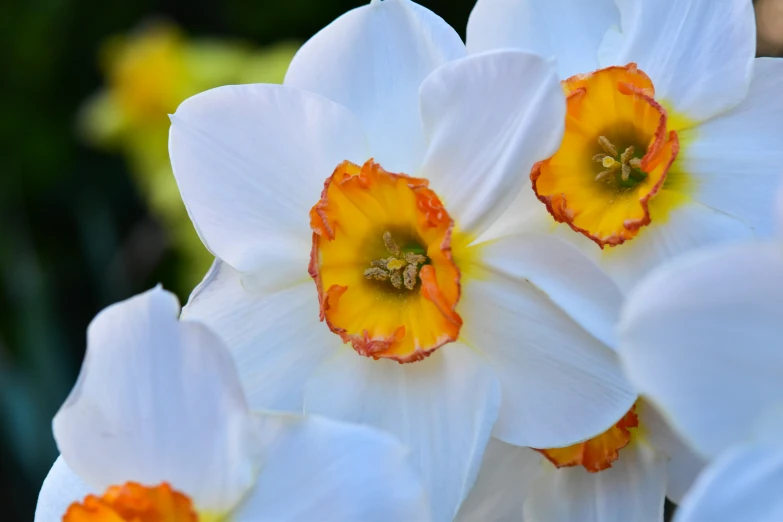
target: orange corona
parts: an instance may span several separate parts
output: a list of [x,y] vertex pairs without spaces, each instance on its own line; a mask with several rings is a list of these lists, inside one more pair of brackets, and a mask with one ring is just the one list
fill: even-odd
[[632,436],[631,430],[639,426],[638,418],[634,407],[613,426],[603,433],[586,441],[563,448],[545,449],[538,449],[550,462],[559,468],[565,467],[582,466],[589,472],[595,473],[610,468],[613,462],[619,458],[619,451],[630,443]]
[[669,170],[679,151],[678,132],[669,129],[667,112],[654,98],[654,87],[650,78],[633,64],[622,67],[611,67],[583,75],[576,75],[563,82],[567,98],[567,116],[563,143],[554,156],[535,165],[530,175],[535,193],[556,220],[567,224],[574,230],[590,238],[601,247],[618,245],[636,236],[642,228],[651,222],[649,206],[652,200],[662,189]]
[[362,167],[346,161],[342,163],[326,181],[322,196],[310,213],[313,242],[309,270],[318,288],[321,316],[331,330],[362,355],[375,358],[389,358],[402,363],[420,360],[441,346],[457,339],[463,321],[455,309],[460,297],[460,273],[452,258],[451,247],[453,221],[426,180],[387,172],[370,159]]
[[63,518],[63,522],[198,522],[198,517],[193,508],[191,500],[185,495],[174,490],[166,483],[153,487],[146,487],[134,482],[129,482],[120,486],[112,486],[101,496],[89,495],[81,502],[71,504]]

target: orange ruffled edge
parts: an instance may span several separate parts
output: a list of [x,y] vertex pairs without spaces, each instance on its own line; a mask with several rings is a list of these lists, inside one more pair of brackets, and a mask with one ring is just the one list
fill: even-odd
[[[371,158],[360,167],[346,160],[340,164],[326,181],[319,202],[310,210],[310,222],[313,233],[313,242],[308,270],[317,287],[320,309],[320,320],[325,322],[332,332],[340,336],[343,342],[350,343],[356,352],[364,356],[394,360],[401,364],[415,362],[426,358],[443,345],[457,340],[463,321],[456,308],[461,296],[460,272],[453,260],[451,238],[454,224],[437,195],[428,186],[428,180],[386,171]],[[366,330],[360,334],[351,334],[344,328],[338,327],[329,320],[328,311],[337,306],[341,297],[347,290],[347,286],[333,285],[324,292],[318,261],[317,235],[332,240],[336,237],[327,215],[329,186],[333,183],[346,183],[353,182],[366,189],[370,186],[372,176],[385,175],[395,179],[404,179],[416,196],[416,203],[420,218],[419,225],[432,228],[448,225],[439,251],[453,270],[456,295],[447,296],[440,288],[435,270],[431,265],[422,266],[419,273],[421,284],[421,296],[433,303],[446,320],[448,328],[436,343],[425,348],[418,348],[405,355],[394,354],[394,348],[406,334],[406,327],[402,324],[388,337],[371,337]]]
[[603,433],[586,441],[562,448],[544,449],[536,449],[539,453],[543,454],[556,468],[582,466],[589,472],[594,473],[610,468],[613,462],[619,458],[619,451],[630,443],[632,437],[631,428],[638,428],[639,424],[638,417],[635,411],[635,404],[616,424]]
[[198,518],[191,501],[186,495],[172,489],[167,482],[153,487],[146,487],[134,482],[128,482],[123,485],[110,486],[102,496],[88,495],[83,501],[71,504],[63,517],[63,522],[197,522]]

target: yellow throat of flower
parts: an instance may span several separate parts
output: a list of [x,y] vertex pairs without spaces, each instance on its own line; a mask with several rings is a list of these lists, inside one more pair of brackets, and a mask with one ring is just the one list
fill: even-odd
[[441,346],[456,339],[463,321],[455,310],[460,297],[460,273],[451,255],[452,220],[426,180],[387,172],[370,159],[362,167],[346,161],[342,163],[326,181],[321,199],[310,212],[313,243],[309,270],[318,288],[322,318],[332,331],[351,344],[359,354],[377,359],[386,358],[401,362],[413,362],[424,358]]
[[601,247],[618,245],[636,236],[641,228],[651,223],[649,204],[662,188],[668,172],[679,151],[678,133],[667,128],[668,117],[665,109],[654,100],[654,89],[651,79],[633,64],[623,67],[610,67],[585,75],[577,75],[563,82],[567,98],[567,115],[564,138],[560,148],[552,157],[535,165],[530,175],[534,190],[556,221],[566,223],[574,230],[590,238]]

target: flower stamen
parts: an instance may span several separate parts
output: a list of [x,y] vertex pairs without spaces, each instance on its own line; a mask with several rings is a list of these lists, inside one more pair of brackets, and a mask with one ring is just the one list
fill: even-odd
[[609,139],[604,136],[599,136],[598,141],[601,146],[606,152],[605,154],[600,153],[593,156],[593,161],[600,162],[606,170],[599,172],[595,178],[596,181],[611,179],[610,175],[615,174],[619,169],[621,181],[626,182],[630,180],[633,173],[634,175],[634,181],[641,181],[648,175],[641,170],[641,159],[634,156],[635,152],[635,148],[633,145],[629,146],[620,154],[614,144],[611,143]]
[[598,141],[607,154],[613,157],[618,156],[618,152],[614,145],[604,136],[599,136]]
[[392,256],[387,258],[382,258],[371,261],[371,266],[363,271],[365,278],[381,281],[389,281],[395,289],[402,289],[403,285],[407,290],[413,290],[418,282],[420,266],[427,262],[427,257],[410,251],[403,251],[392,237],[390,231],[385,231],[382,237],[385,247]]

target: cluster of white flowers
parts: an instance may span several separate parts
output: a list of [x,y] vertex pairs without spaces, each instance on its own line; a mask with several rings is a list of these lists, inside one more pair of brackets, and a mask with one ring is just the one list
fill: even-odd
[[293,60],[283,83],[220,87],[191,97],[171,117],[169,153],[182,199],[214,265],[181,312],[175,298],[158,288],[102,311],[88,329],[87,355],[73,392],[53,421],[60,454],[41,491],[36,516],[38,522],[389,521],[662,522],[665,497],[679,504],[677,522],[776,522],[783,514],[783,250],[783,219],[776,220],[775,199],[783,179],[783,59],[755,59],[755,23],[751,0],[478,0],[467,27],[467,44],[435,13],[408,0],[374,0],[341,16],[305,43]]

